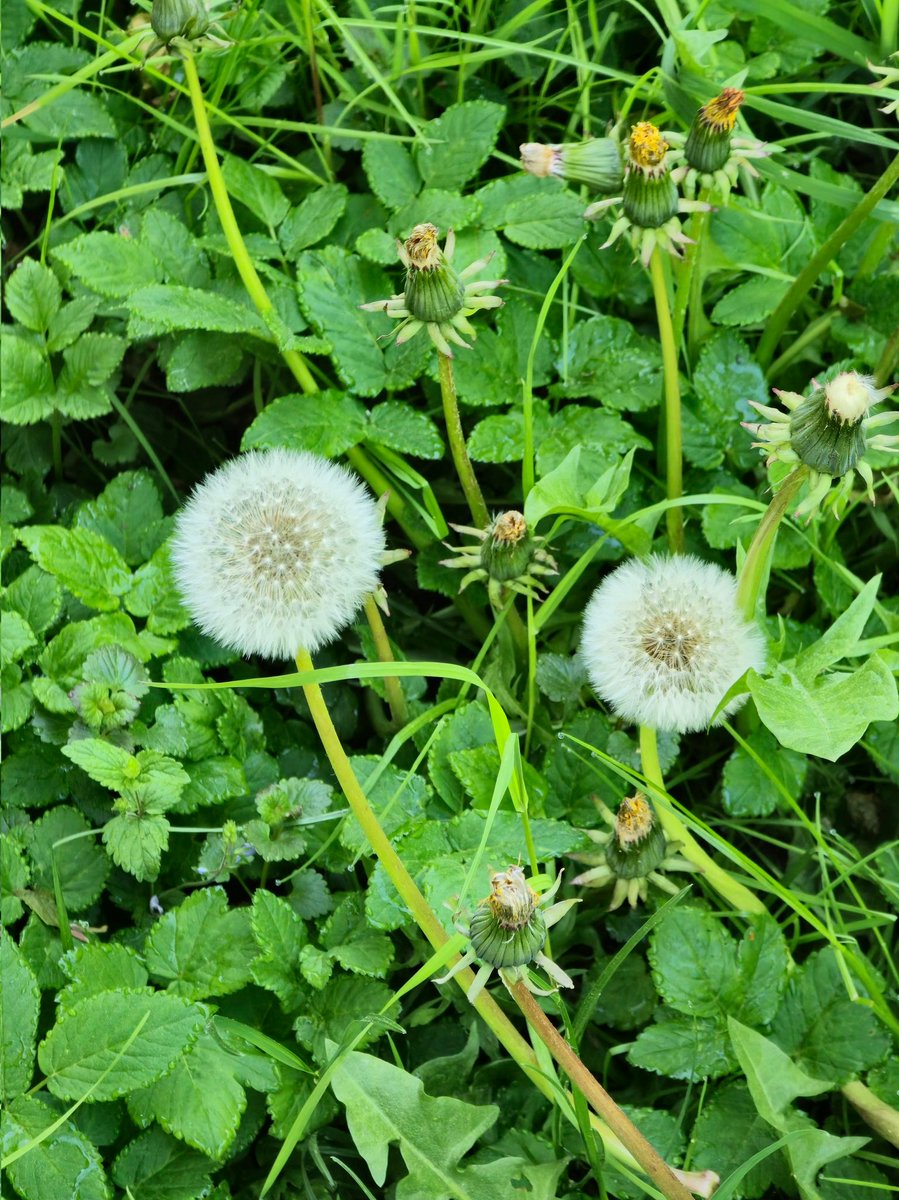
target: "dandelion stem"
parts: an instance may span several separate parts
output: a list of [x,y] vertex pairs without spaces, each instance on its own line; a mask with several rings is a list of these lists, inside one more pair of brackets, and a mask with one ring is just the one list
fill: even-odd
[[878,203],[899,179],[899,153],[878,180],[814,254],[796,277],[774,312],[768,319],[756,352],[757,361],[766,371],[789,321],[820,274],[835,257],[842,247],[867,218]]
[[630,1120],[582,1062],[572,1047],[560,1034],[537,1003],[524,982],[507,983],[507,988],[531,1027],[547,1047],[555,1060],[621,1142],[631,1153],[649,1177],[669,1200],[693,1200],[690,1191],[677,1178],[668,1164]]
[[643,775],[662,802],[655,805],[659,821],[669,840],[679,843],[677,852],[697,867],[711,887],[738,910],[749,913],[762,914],[767,912],[765,905],[753,892],[733,878],[730,873],[717,864],[698,843],[669,802],[659,760],[656,730],[642,724],[638,732]]
[[759,598],[769,565],[772,550],[779,524],[806,476],[808,470],[800,465],[789,475],[771,501],[756,529],[738,575],[737,592],[737,603],[739,609],[747,621],[754,621]]
[[[190,50],[185,48],[183,57],[185,76],[188,85],[199,142],[217,214],[232,257],[249,296],[266,325],[271,327],[278,316],[252,261],[239,228],[218,158],[195,60]],[[302,355],[295,350],[281,349],[282,357],[304,392],[311,393],[318,391],[318,387]]]
[[485,528],[489,522],[489,513],[467,452],[459,410],[451,359],[438,350],[439,377],[447,435],[454,464],[475,525],[480,528]]
[[[650,259],[650,270],[662,353],[665,403],[664,412],[666,470],[666,493],[669,500],[679,499],[682,495],[682,453],[681,402],[679,384],[678,357],[661,251],[656,245]],[[672,553],[682,553],[684,548],[683,512],[680,506],[674,506],[666,512],[669,547]]]
[[[382,616],[374,596],[370,594],[365,600],[364,605],[365,614],[372,634],[379,660],[383,663],[391,663],[395,660]],[[408,723],[409,714],[405,696],[399,679],[395,676],[385,676],[384,683],[393,722],[396,728],[402,728]]]

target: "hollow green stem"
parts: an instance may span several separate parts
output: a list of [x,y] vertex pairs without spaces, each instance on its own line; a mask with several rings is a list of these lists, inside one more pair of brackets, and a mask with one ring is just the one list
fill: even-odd
[[775,538],[780,523],[806,476],[806,467],[799,466],[788,476],[772,499],[756,529],[738,575],[737,594],[738,607],[746,620],[755,621],[757,605],[763,584],[766,577]]
[[875,377],[875,386],[879,388],[883,387],[891,380],[896,363],[899,358],[899,325],[888,338],[874,373]]
[[763,369],[767,369],[789,321],[823,269],[824,270],[899,178],[899,153],[878,180],[821,246],[796,277],[772,315],[768,318],[765,330],[757,348],[756,357]]
[[594,1110],[610,1128],[668,1200],[692,1200],[691,1192],[675,1175],[668,1164],[630,1120],[586,1067],[572,1047],[561,1035],[540,1007],[522,980],[506,986],[531,1027]]
[[[379,660],[383,663],[391,663],[395,660],[383,619],[374,596],[370,594],[365,600],[364,609]],[[394,676],[385,676],[384,683],[393,722],[396,728],[402,728],[409,720],[408,704],[399,679]]]
[[[656,246],[650,259],[650,270],[663,360],[666,469],[666,495],[669,500],[679,499],[683,493],[682,478],[682,444],[681,411],[677,350],[662,259],[662,251]],[[683,512],[679,506],[668,509],[666,516],[669,546],[672,553],[683,553],[684,547]]]
[[479,528],[485,528],[489,521],[489,513],[467,452],[458,404],[451,359],[438,351],[439,377],[447,435],[454,465],[475,525]]
[[899,0],[883,0],[881,15],[880,43],[881,57],[885,59],[899,48]]
[[[757,914],[767,913],[766,906],[753,892],[733,878],[730,873],[715,862],[693,837],[680,817],[669,804],[657,803],[655,807],[660,824],[671,841],[679,843],[678,852],[697,867],[712,888],[739,911]],[[639,740],[643,775],[663,796],[667,796],[658,754],[656,729],[640,725]]]
[[[195,60],[189,50],[185,50],[183,62],[200,146],[216,211],[233,260],[247,292],[260,315],[270,327],[278,315],[255,268],[239,228],[218,158]],[[318,391],[318,387],[302,355],[294,350],[282,349],[281,354],[303,391],[309,394]]]
[[865,1122],[882,1137],[894,1146],[899,1147],[899,1112],[877,1097],[868,1087],[856,1080],[845,1084],[840,1089],[843,1095],[853,1106]]

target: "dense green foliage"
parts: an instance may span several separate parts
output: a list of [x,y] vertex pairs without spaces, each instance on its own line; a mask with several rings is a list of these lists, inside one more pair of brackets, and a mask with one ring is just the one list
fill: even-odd
[[[593,796],[613,810],[649,773],[636,732],[593,695],[577,650],[584,607],[603,575],[627,556],[666,551],[663,383],[682,396],[686,550],[735,571],[787,465],[766,466],[742,425],[776,388],[809,394],[811,381],[854,369],[888,385],[899,361],[896,193],[858,210],[897,154],[894,89],[872,90],[870,70],[896,48],[896,2],[724,0],[632,6],[591,0],[385,5],[319,0],[248,0],[191,49],[160,48],[129,4],[22,1],[4,11],[2,526],[3,799],[0,1081],[4,1175],[21,1200],[246,1200],[269,1197],[634,1198],[655,1193],[591,1129],[585,1103],[540,1046],[541,1090],[451,982],[435,987],[429,945],[336,783],[301,690],[282,664],[242,659],[198,632],[178,595],[167,556],[174,515],[199,479],[242,449],[288,447],[348,462],[378,494],[388,489],[387,544],[413,553],[384,571],[393,654],[409,663],[399,708],[377,671],[378,644],[363,617],[315,660],[342,669],[323,689],[340,739],[388,837],[449,934],[487,891],[488,872],[519,862],[567,873],[559,895],[582,899],[551,930],[552,957],[576,985],[539,1003],[669,1163],[719,1174],[725,1199],[867,1200],[896,1171],[899,1106],[896,907],[899,896],[896,560],[899,542],[896,453],[871,449],[875,505],[859,479],[838,509],[782,524],[758,612],[769,638],[769,665],[738,718],[707,732],[659,733],[660,767],[694,837],[758,899],[750,914],[700,872],[666,875],[678,887],[609,911],[610,892],[571,886],[572,856],[595,850],[584,830],[604,829]],[[615,214],[585,224],[588,188],[520,170],[520,142],[570,143],[644,120],[685,133],[697,108],[727,84],[747,91],[737,133],[778,146],[707,212],[681,218],[700,246],[661,265],[678,341],[674,381],[658,327],[652,282],[626,238],[603,250]],[[491,513],[520,508],[559,568],[538,603],[441,564],[472,520],[446,440],[437,353],[426,335],[396,346],[386,317],[358,306],[403,291],[395,243],[423,221],[455,229],[460,266],[490,253],[506,306],[471,318],[478,338],[452,360],[469,457]],[[229,230],[198,139],[200,96],[237,223]],[[527,1027],[496,976],[487,987],[514,1027]],[[196,54],[196,88],[181,53]]]

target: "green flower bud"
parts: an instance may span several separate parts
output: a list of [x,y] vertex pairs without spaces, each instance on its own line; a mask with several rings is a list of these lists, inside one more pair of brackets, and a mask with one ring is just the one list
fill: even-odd
[[530,534],[524,517],[519,511],[511,510],[494,517],[486,531],[487,535],[481,547],[481,559],[484,569],[492,579],[505,583],[527,573],[534,551],[534,540]]
[[667,160],[668,145],[657,128],[648,122],[640,122],[632,128],[628,141],[628,166],[624,181],[623,208],[625,215],[633,225],[646,229],[659,228],[676,216],[679,210],[679,198],[675,183],[671,180]]
[[579,143],[546,145],[539,143],[527,143],[520,146],[522,168],[538,177],[554,176],[573,182],[585,183],[597,192],[612,194],[620,191],[622,179],[622,164],[620,147],[613,138],[590,138]]
[[210,21],[204,0],[153,0],[150,21],[153,31],[161,42],[166,45],[176,38],[191,40],[201,37],[209,27]]
[[655,818],[651,805],[643,794],[638,792],[633,796],[622,801],[616,814],[613,838],[608,843],[605,856],[609,867],[618,878],[625,879],[643,878],[659,867],[668,852],[668,844],[664,831]]
[[547,932],[544,918],[537,908],[538,898],[526,881],[521,867],[511,866],[506,871],[495,874],[491,881],[491,895],[476,910],[471,920],[469,928],[472,949],[480,960],[495,967],[509,967],[522,966],[534,960],[542,950],[546,940]]
[[406,306],[412,317],[427,324],[449,321],[464,309],[465,287],[438,244],[438,230],[433,224],[425,223],[416,226],[404,244],[408,264],[404,288]]
[[738,111],[745,97],[741,90],[734,88],[725,88],[720,95],[699,109],[693,122],[684,147],[684,157],[689,166],[704,174],[711,174],[723,168],[728,161],[731,153],[731,139]]

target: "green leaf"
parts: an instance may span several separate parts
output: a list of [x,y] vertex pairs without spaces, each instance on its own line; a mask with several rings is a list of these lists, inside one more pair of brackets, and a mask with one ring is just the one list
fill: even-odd
[[64,264],[74,275],[94,291],[111,298],[125,298],[145,286],[156,282],[160,277],[159,265],[143,246],[128,237],[103,231],[96,231],[82,235],[52,251],[54,257]]
[[548,435],[537,448],[537,473],[542,478],[561,465],[575,447],[582,449],[578,465],[585,491],[592,487],[603,473],[611,467],[616,466],[623,455],[634,446],[649,449],[651,443],[615,413],[576,405],[566,405],[553,419]]
[[484,100],[473,100],[452,105],[439,117],[425,124],[422,133],[430,144],[417,146],[415,153],[415,164],[426,186],[438,188],[460,189],[474,176],[490,155],[495,145],[505,114],[503,106]]
[[737,972],[737,953],[735,943],[717,919],[707,912],[679,905],[651,932],[648,954],[655,985],[668,1006],[688,1015],[712,1016],[720,1012],[723,998],[733,986]]
[[790,984],[782,1004],[773,1022],[772,1037],[779,1047],[793,1058],[801,1069],[816,1077],[841,1083],[880,1062],[889,1053],[890,1037],[870,1008],[850,998],[833,950],[826,948],[811,955]]
[[[176,811],[189,814],[202,806],[218,805],[246,794],[248,787],[244,766],[233,756],[217,756],[188,764],[187,768],[190,779],[179,800]],[[157,723],[159,719],[159,710],[157,710]]]
[[8,279],[4,298],[12,316],[29,330],[42,334],[46,332],[60,307],[62,294],[60,285],[52,269],[29,257],[22,260]]
[[8,610],[14,610],[22,616],[35,634],[43,634],[57,619],[62,609],[62,590],[55,579],[35,565],[30,566],[10,584],[4,597],[4,604]]
[[258,889],[254,896],[251,920],[254,937],[260,953],[252,963],[253,981],[276,995],[285,1011],[296,1011],[302,1004],[306,993],[300,973],[300,957],[308,942],[304,924],[287,901],[263,889]]
[[422,181],[411,155],[402,142],[392,139],[367,139],[363,146],[362,163],[372,191],[387,208],[398,209],[411,202],[421,189]]
[[56,391],[51,368],[38,346],[5,331],[0,338],[0,369],[3,379],[3,390],[0,399],[0,418],[14,425],[30,425],[47,418],[55,409]]
[[132,315],[129,324],[129,336],[136,339],[148,339],[179,330],[202,330],[229,333],[249,333],[268,341],[272,340],[272,335],[254,309],[213,291],[177,285],[152,285],[133,290],[128,299],[128,306]]
[[657,406],[661,398],[662,364],[657,343],[639,334],[629,322],[614,317],[594,316],[575,325],[567,341],[565,354],[558,359],[557,369],[564,382],[552,386],[551,395],[567,398],[591,398],[601,401],[604,407],[619,410],[639,411]]
[[728,1041],[726,1030],[720,1021],[709,1018],[692,1018],[678,1016],[648,1026],[642,1030],[628,1050],[627,1059],[633,1065],[670,1078],[691,1081],[720,1077],[732,1072],[735,1065]]
[[233,382],[241,369],[245,356],[240,340],[228,334],[214,333],[198,331],[185,334],[175,340],[168,355],[161,348],[160,361],[166,371],[166,384],[171,391],[182,393]]
[[852,673],[823,676],[807,683],[789,664],[781,664],[771,678],[763,679],[751,670],[748,676],[749,689],[764,724],[784,746],[804,754],[814,754],[831,761],[836,761],[857,743],[872,721],[892,721],[899,713],[899,699],[895,677],[881,657],[876,653]]
[[430,460],[440,460],[444,450],[443,440],[433,420],[425,414],[400,401],[385,401],[372,408],[368,414],[368,431],[364,438],[399,452]]
[[278,236],[285,253],[292,258],[301,251],[322,241],[329,235],[342,215],[347,203],[348,191],[342,182],[324,185],[304,198],[300,204],[289,211],[279,229]]
[[63,957],[62,966],[69,980],[68,984],[58,995],[58,1004],[65,1009],[71,1009],[87,998],[101,993],[123,989],[144,989],[148,979],[147,972],[135,951],[121,944],[93,942],[88,944],[78,944]]
[[771,314],[783,298],[789,286],[789,281],[774,279],[767,276],[757,275],[731,289],[718,301],[712,311],[711,318],[715,324],[731,326],[744,326],[758,324]]
[[127,591],[131,581],[131,572],[117,550],[102,537],[88,530],[51,525],[33,525],[21,530],[20,537],[39,566],[53,575],[66,587],[89,607],[108,612],[119,607],[119,597]]
[[[90,832],[92,827],[77,809],[67,806],[56,806],[35,823],[29,833],[28,850],[34,868],[33,881],[50,892],[54,886],[51,864],[55,863],[66,907],[73,913],[81,912],[98,898],[103,889],[108,871],[108,860],[93,838],[81,836]],[[68,838],[75,839],[53,849],[54,843]]]
[[[24,1092],[30,1087],[34,1061],[40,994],[35,977],[11,936],[5,932],[0,937],[0,978],[3,986],[0,990],[0,1096],[7,1101]],[[4,877],[4,892],[8,882]]]
[[132,567],[144,562],[156,549],[165,536],[166,528],[162,523],[164,515],[157,486],[149,472],[141,470],[123,472],[115,477],[96,498],[81,505],[76,514],[75,525],[90,530],[104,538],[117,549],[128,565]]
[[132,812],[112,818],[103,828],[103,841],[114,862],[124,870],[135,876],[138,881],[154,880],[159,872],[162,852],[167,848],[170,824],[164,817],[157,815],[137,815]]
[[136,1200],[194,1200],[209,1193],[211,1186],[210,1172],[216,1167],[208,1158],[157,1128],[153,1128],[137,1137],[122,1150],[114,1161],[111,1171],[113,1180],[122,1188],[128,1188]]
[[279,398],[268,404],[245,431],[241,444],[242,450],[282,447],[288,449],[307,450],[325,457],[337,457],[367,437],[366,412],[360,402],[349,395],[330,389],[311,395],[293,393]]
[[[173,573],[168,542],[157,547],[147,562],[134,572],[133,585],[124,598],[124,606],[135,615],[147,618],[147,631],[165,636],[177,632],[191,624],[191,617],[183,602]],[[143,531],[149,540],[155,540],[152,529]]]
[[385,934],[373,931],[366,925],[362,895],[352,893],[340,903],[322,929],[321,940],[323,946],[343,968],[356,974],[384,978],[393,960],[394,954],[392,942]]
[[724,999],[729,1010],[735,1012],[740,1019],[757,1025],[770,1023],[774,1016],[787,983],[791,962],[785,939],[776,921],[771,916],[755,916],[737,946],[738,977],[732,990]]
[[46,343],[48,350],[53,353],[63,350],[70,345],[89,327],[101,303],[98,297],[86,293],[66,303],[50,322]]
[[[477,462],[499,463],[520,461],[524,453],[524,415],[521,408],[515,408],[504,414],[493,414],[484,418],[475,425],[468,439],[467,446],[470,457]],[[551,422],[548,402],[538,400],[534,403],[533,420],[534,444],[540,445],[549,431]]]
[[17,661],[25,655],[26,651],[36,644],[37,640],[33,631],[26,620],[19,613],[6,611],[0,614],[0,661],[3,665]]
[[[70,1121],[66,1121],[54,1132],[36,1144],[7,1167],[9,1181],[23,1200],[109,1200],[112,1193],[97,1148]],[[20,1096],[5,1109],[0,1125],[4,1154],[10,1154],[42,1135],[58,1118],[58,1113],[36,1097]]]
[[282,221],[291,207],[275,178],[258,167],[235,156],[229,154],[224,156],[222,170],[227,189],[231,196],[248,208],[253,215],[273,231]]
[[151,932],[145,947],[145,963],[153,976],[169,981],[169,992],[195,999],[234,992],[246,984],[252,976],[252,960],[256,952],[248,911],[244,909],[229,910],[226,895],[220,887],[212,887],[195,893],[160,919]]
[[[724,1180],[755,1155],[761,1153],[776,1140],[770,1125],[759,1115],[746,1085],[740,1080],[720,1088],[699,1114],[694,1127],[692,1145],[692,1165],[697,1170],[714,1170]],[[762,1159],[741,1178],[736,1194],[751,1200],[759,1200],[773,1183],[778,1183],[780,1191],[784,1190],[786,1172],[781,1155],[775,1154]],[[733,1136],[735,1130],[739,1130],[739,1139]]]
[[568,247],[586,233],[586,225],[583,217],[584,201],[565,189],[542,188],[538,194],[513,201],[506,207],[502,223],[500,227],[509,240],[530,249],[541,250]]
[[[38,1060],[51,1092],[65,1100],[79,1099],[91,1086],[93,1101],[113,1099],[161,1078],[196,1040],[207,1016],[202,1008],[174,995],[142,989],[126,989],[88,997],[69,1010],[63,1011],[39,1047]],[[145,1016],[145,1021],[127,1049],[123,1049]]]
[[89,774],[92,779],[106,787],[121,792],[124,797],[136,805],[151,807],[157,811],[162,811],[174,804],[189,781],[189,777],[179,762],[152,750],[143,750],[135,755],[101,738],[83,738],[62,748],[64,754]]
[[132,1092],[128,1099],[129,1113],[139,1126],[146,1127],[154,1118],[169,1133],[213,1159],[223,1159],[233,1143],[246,1105],[246,1093],[234,1073],[235,1056],[226,1051],[210,1034],[203,1032],[197,1041],[166,1076],[145,1088]]
[[871,578],[861,591],[820,638],[801,652],[795,660],[797,674],[805,682],[811,682],[822,670],[833,665],[843,658],[852,656],[874,606],[881,577],[877,575]]
[[[425,1093],[422,1081],[393,1065],[366,1054],[352,1052],[344,1056],[331,1077],[331,1089],[345,1107],[349,1131],[378,1188],[386,1181],[390,1143],[397,1143],[409,1174],[397,1184],[397,1196],[404,1200],[508,1200],[510,1177],[530,1177],[532,1165],[518,1158],[499,1158],[489,1162],[466,1165],[459,1163],[476,1142],[496,1121],[499,1111],[495,1105],[478,1106],[448,1096],[432,1097]],[[539,1193],[530,1182],[527,1190]]]
[[809,763],[804,756],[783,748],[766,729],[760,728],[752,733],[746,740],[752,754],[738,746],[727,761],[722,777],[722,803],[726,812],[735,817],[768,816],[784,805],[783,795],[771,780],[768,773],[773,773],[787,793],[797,799],[802,795]]
[[57,381],[57,406],[62,413],[73,418],[85,419],[111,412],[113,392],[107,381],[119,366],[127,346],[126,340],[109,333],[84,333],[78,340],[63,351],[64,364]]

